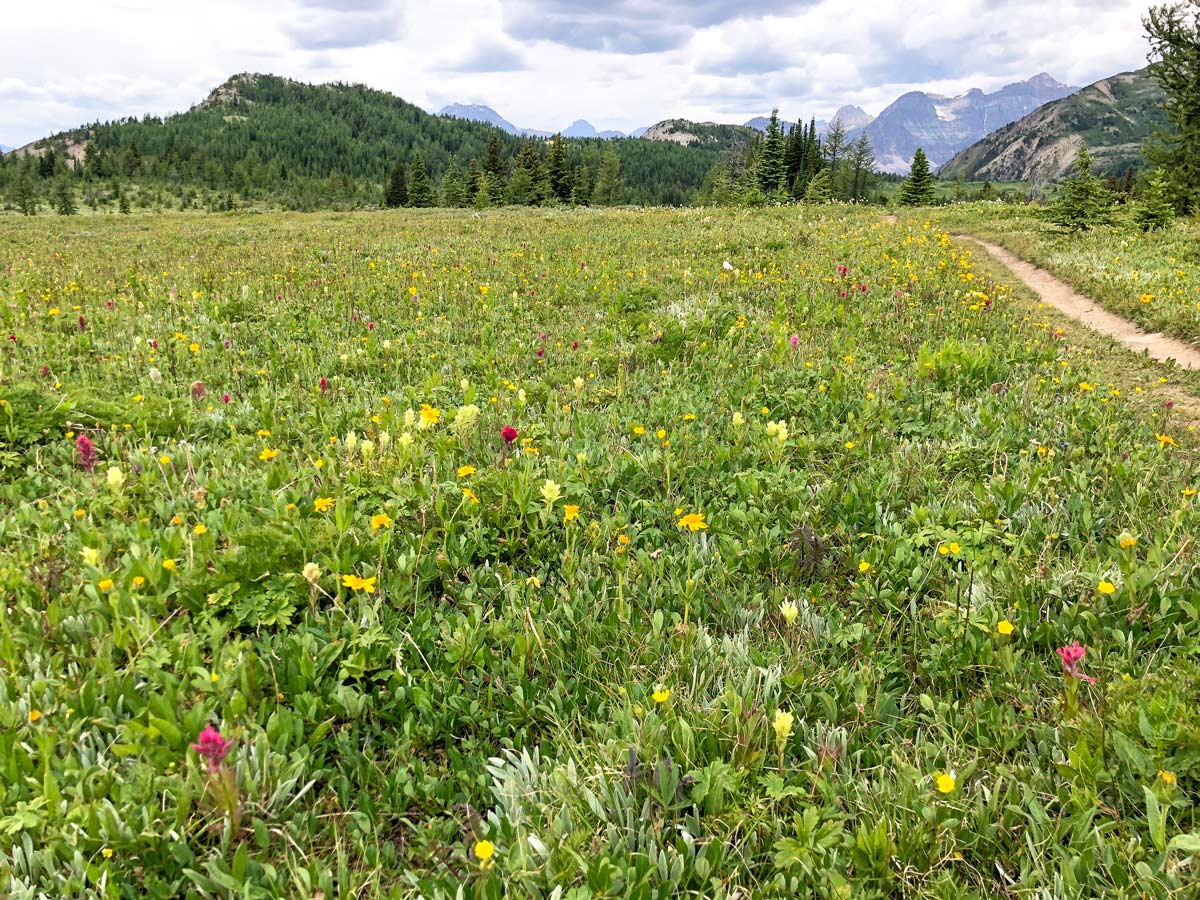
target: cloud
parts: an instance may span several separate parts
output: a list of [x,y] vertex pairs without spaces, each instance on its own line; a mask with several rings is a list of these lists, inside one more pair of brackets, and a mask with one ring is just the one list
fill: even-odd
[[365,47],[397,40],[402,34],[403,14],[390,0],[302,0],[293,20],[285,23],[281,29],[296,48],[306,50],[335,50]]
[[794,0],[751,0],[735,4],[719,0],[670,0],[654,3],[637,0],[620,0],[606,4],[583,0],[511,0],[503,4],[502,23],[507,34],[519,40],[544,40],[579,49],[630,54],[656,53],[678,48],[687,43],[695,30],[740,18],[756,17],[805,5]]
[[503,41],[490,38],[484,38],[473,45],[460,57],[440,63],[438,67],[443,70],[465,73],[513,72],[527,70],[529,66],[526,56],[519,46]]

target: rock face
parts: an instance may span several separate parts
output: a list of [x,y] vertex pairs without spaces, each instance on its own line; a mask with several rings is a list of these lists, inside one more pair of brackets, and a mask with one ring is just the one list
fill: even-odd
[[941,168],[941,177],[1004,181],[1021,180],[1040,182],[1059,180],[1071,172],[1078,149],[1086,143],[1094,158],[1095,172],[1115,175],[1141,163],[1143,144],[1165,120],[1162,110],[1162,93],[1148,68],[1104,78],[1068,97],[1044,105],[1024,117],[1001,128],[957,154]]
[[648,128],[640,136],[642,140],[674,142],[686,146],[713,148],[723,150],[737,150],[743,148],[757,133],[754,129],[744,126],[706,122],[696,122],[684,119],[667,119]]
[[848,129],[848,139],[854,140],[863,132],[870,138],[880,170],[896,173],[908,172],[915,149],[922,147],[933,166],[945,163],[956,154],[991,132],[1026,115],[1043,104],[1069,95],[1078,89],[1060,83],[1044,73],[1025,81],[1008,85],[991,95],[975,88],[956,98],[918,92],[905,93],[865,126]]
[[[842,126],[848,130],[865,128],[876,118],[857,106],[848,105],[842,107],[836,111],[829,122],[841,122]],[[825,132],[828,126],[818,129]],[[818,126],[825,125],[819,122]]]

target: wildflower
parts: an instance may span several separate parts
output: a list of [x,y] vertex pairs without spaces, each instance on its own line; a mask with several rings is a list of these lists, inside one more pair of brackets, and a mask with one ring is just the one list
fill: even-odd
[[1086,653],[1086,646],[1081,646],[1077,641],[1069,645],[1058,648],[1056,651],[1060,658],[1064,673],[1070,677],[1082,679],[1094,684],[1096,679],[1084,674],[1079,670],[1079,665]]
[[1097,588],[1098,592],[1104,595],[1110,595],[1116,592],[1116,587],[1112,582],[1105,580],[1101,580],[1098,584]]
[[29,722],[32,724],[38,722],[43,716],[42,712],[36,709],[31,709],[28,713],[27,717]]
[[314,501],[313,505],[316,512],[322,513],[326,512],[334,505],[335,501],[333,497],[317,497]]
[[372,530],[387,529],[393,524],[393,519],[385,513],[381,513],[372,516],[370,522]]
[[276,458],[279,452],[278,449],[264,448],[259,455],[259,459],[262,461],[270,461]]
[[163,454],[158,458],[158,462],[164,467],[170,465],[171,461],[171,457],[167,454]]
[[361,591],[367,593],[374,593],[375,589],[376,576],[364,578],[351,574],[345,574],[341,577],[343,586],[349,588],[353,591]]
[[1168,435],[1155,433],[1155,437],[1159,443],[1160,449],[1169,446],[1177,446],[1177,442],[1173,438]]
[[956,784],[956,780],[953,775],[943,772],[935,773],[935,781],[937,790],[943,794],[949,794],[955,790]]
[[1123,532],[1119,537],[1119,544],[1122,549],[1129,549],[1137,545],[1137,539],[1128,532]]
[[569,523],[578,519],[580,507],[577,505],[567,504],[564,509],[564,523]]
[[302,572],[303,578],[310,584],[314,586],[319,579],[321,574],[321,568],[314,562],[307,562],[303,568]]
[[101,554],[98,548],[84,547],[81,553],[83,559],[86,564],[94,567],[98,567],[101,560]]
[[1014,626],[1010,621],[1005,619],[1000,621],[997,626],[997,633],[1003,636],[1010,636],[1014,630]]
[[703,513],[690,513],[681,517],[677,522],[677,527],[685,528],[694,533],[709,528],[705,522]]
[[164,379],[159,369],[155,367],[151,367],[148,372],[148,376],[151,382],[156,385],[160,385]]
[[739,412],[734,412],[732,419],[732,423],[734,427],[740,427],[745,424],[745,420],[743,415]]
[[1158,775],[1163,784],[1169,787],[1174,787],[1177,783],[1177,777],[1175,773],[1169,770],[1159,770]]
[[865,574],[869,572],[872,568],[872,564],[865,560],[861,560],[858,565],[858,570],[861,574]]
[[328,381],[326,377],[322,376],[319,380],[318,386],[320,394],[324,395],[328,389]]
[[118,467],[109,467],[106,476],[106,481],[109,488],[116,493],[120,493],[125,482],[125,475]]
[[[473,850],[474,855],[479,861],[482,868],[489,868],[493,865],[492,860],[495,850],[494,845],[489,841],[485,839],[475,843]],[[482,287],[481,291],[486,292]]]
[[93,472],[97,462],[97,457],[94,445],[86,435],[80,434],[76,441],[76,447],[79,466],[89,473]]
[[427,404],[422,404],[420,410],[420,421],[417,427],[424,431],[437,425],[441,418],[441,411]]
[[659,686],[653,691],[652,696],[653,701],[658,704],[664,704],[669,698],[671,694],[671,691],[665,687]]
[[138,588],[142,587],[145,583],[146,579],[142,576],[138,575],[140,576],[135,576],[132,580],[132,584],[134,588]]
[[479,504],[480,501],[477,495],[469,488],[463,488],[462,490],[464,498],[475,504]]
[[193,530],[194,535],[201,536],[207,533],[207,527],[202,523],[198,523]]
[[644,426],[638,425],[632,427],[632,431],[635,436],[641,436],[645,434],[645,430]]
[[470,434],[478,422],[480,415],[480,408],[472,403],[457,408],[452,425],[452,429],[455,435],[461,439]]
[[845,449],[852,450],[856,446],[856,442],[852,441],[847,441],[845,444]]
[[789,338],[789,342],[793,349],[798,348],[800,343],[800,338],[798,334],[792,334]]
[[799,611],[797,604],[791,600],[786,600],[780,603],[779,612],[789,626],[793,625],[798,617]]
[[501,428],[500,433],[502,438],[506,445],[511,444],[516,440],[519,435],[518,429],[510,425],[506,425]]
[[476,467],[469,465],[463,465],[457,469],[456,473],[458,478],[466,478],[476,473]]
[[97,586],[100,590],[106,592],[112,589],[114,585],[114,581],[110,578],[106,578],[99,582]]
[[215,774],[224,758],[232,748],[231,742],[224,738],[219,731],[210,725],[205,728],[198,736],[196,742],[189,746],[205,761],[210,774]]
[[162,561],[162,568],[167,571],[171,572],[176,570],[177,566],[176,559],[169,558]]
[[548,478],[542,486],[540,492],[542,497],[548,506],[552,506],[561,496],[561,486]]
[[110,859],[114,856],[114,851],[110,848],[104,847],[101,852],[102,856],[106,859]]
[[794,714],[777,709],[773,717],[772,726],[775,734],[776,742],[782,749],[790,737],[792,732],[794,720]]
[[196,380],[191,387],[191,391],[193,398],[198,400],[203,398],[205,395],[205,387],[202,381]]
[[355,432],[352,431],[347,434],[343,440],[343,444],[348,454],[353,453],[358,445],[358,438]]

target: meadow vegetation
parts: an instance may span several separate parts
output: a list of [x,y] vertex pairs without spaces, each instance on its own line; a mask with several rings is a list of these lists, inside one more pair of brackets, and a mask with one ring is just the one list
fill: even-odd
[[[1196,535],[1200,528],[1195,435],[1167,404],[1138,403],[1159,379],[1126,379],[1079,336],[994,279],[946,234],[960,219],[888,221],[868,208],[830,206],[740,210],[552,210],[11,219],[0,234],[0,746],[0,874],[8,897],[769,897],[1182,896],[1194,894],[1200,740]],[[1166,238],[1094,233],[1078,239],[1156,298],[1140,310],[1195,303],[1196,269]],[[991,205],[973,220],[1024,234],[1025,211]],[[1160,263],[1176,253],[1185,278]]]

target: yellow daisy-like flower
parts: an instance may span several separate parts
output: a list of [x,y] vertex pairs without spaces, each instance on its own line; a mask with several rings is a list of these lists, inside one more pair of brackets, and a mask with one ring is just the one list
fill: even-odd
[[344,574],[342,577],[342,585],[354,591],[360,591],[368,593],[374,593],[376,585],[376,576],[364,578],[351,574]]
[[203,523],[199,523],[193,528],[193,533],[198,536],[201,536],[207,533],[207,528]]
[[476,467],[469,465],[463,465],[456,470],[457,477],[462,478],[468,477],[476,473]]
[[1174,787],[1177,783],[1177,777],[1174,772],[1167,770],[1161,770],[1157,773],[1159,778],[1167,787]]
[[653,701],[658,704],[663,704],[668,700],[671,694],[670,690],[664,687],[658,687],[652,694]]
[[1116,589],[1115,585],[1111,582],[1106,580],[1101,580],[1096,588],[1101,594],[1108,595],[1115,593]]
[[270,461],[277,457],[279,452],[277,449],[268,448],[264,448],[259,455],[259,459],[262,461]]
[[1177,447],[1177,442],[1169,435],[1156,433],[1155,438],[1159,443],[1160,449],[1168,446]]
[[475,504],[479,504],[480,501],[477,495],[469,488],[462,488],[463,495],[466,499]]
[[997,631],[1000,635],[1007,636],[1011,635],[1014,630],[1014,626],[1009,620],[1001,620],[997,626]]
[[486,868],[492,865],[492,861],[495,851],[494,845],[489,841],[485,839],[475,843],[473,850],[474,855],[479,861],[481,866]]
[[869,572],[872,568],[872,564],[865,560],[861,560],[858,565],[858,570],[861,574],[865,574]]
[[427,404],[422,404],[420,410],[420,415],[421,421],[430,425],[436,425],[440,420],[442,411]]
[[382,513],[371,516],[370,522],[372,530],[376,530],[389,528],[393,523],[393,519],[386,514]]
[[31,724],[39,721],[43,716],[42,712],[36,709],[31,709],[28,713],[27,719]]
[[703,513],[690,513],[681,517],[677,522],[677,527],[685,528],[694,533],[709,528],[704,519]]
[[333,506],[335,502],[334,498],[328,497],[319,497],[314,500],[314,511],[322,513],[326,512]]
[[1123,532],[1119,539],[1119,544],[1122,549],[1129,549],[1137,545],[1137,538],[1127,532]]
[[564,522],[569,523],[578,519],[580,507],[577,505],[567,504],[564,509]]
[[937,790],[943,794],[949,794],[955,790],[956,786],[956,780],[952,775],[943,772],[935,773],[935,781]]
[[146,579],[142,576],[135,576],[132,580],[133,587],[138,588],[142,587],[145,583]]
[[645,434],[645,429],[642,425],[637,425],[632,428],[633,434],[637,436],[641,436]]
[[169,571],[175,571],[177,567],[177,563],[175,559],[168,558],[163,561],[162,566],[163,569]]
[[97,586],[100,590],[105,592],[109,591],[114,587],[114,581],[110,578],[106,578],[99,582]]

